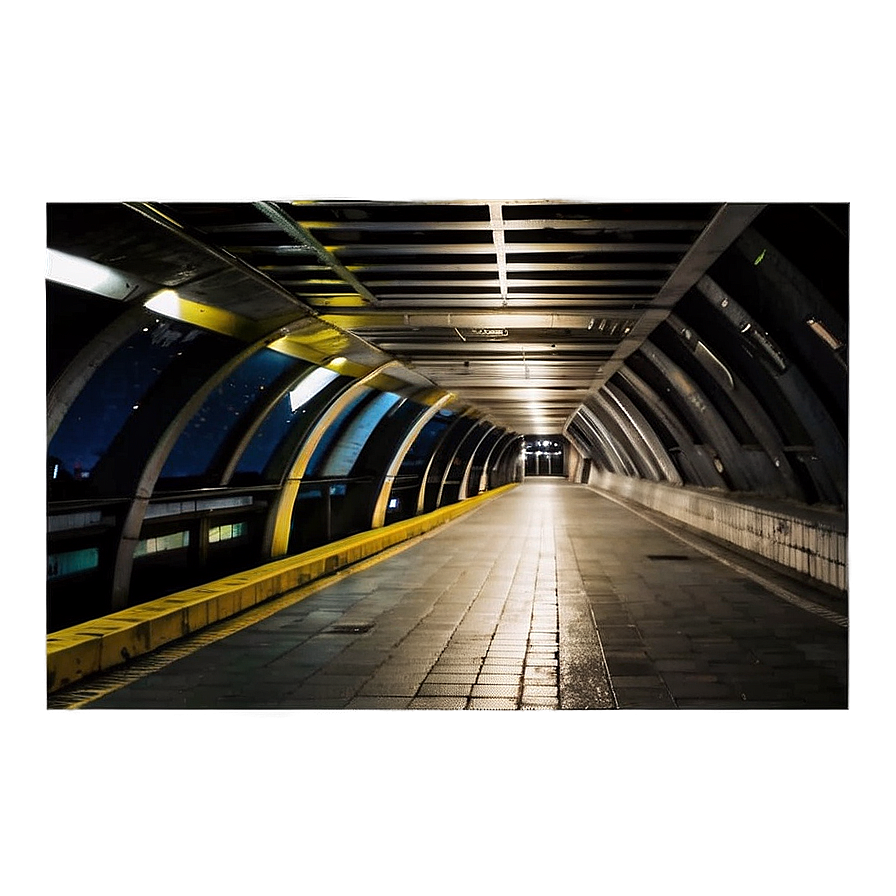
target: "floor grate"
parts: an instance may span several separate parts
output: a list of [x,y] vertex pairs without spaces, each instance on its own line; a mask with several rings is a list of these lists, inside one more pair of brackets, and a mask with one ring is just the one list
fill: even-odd
[[356,634],[368,632],[373,629],[374,623],[351,625],[347,624],[334,625],[327,629],[327,633],[344,634]]
[[676,554],[651,554],[646,557],[651,560],[664,561],[685,561],[693,559],[686,555]]

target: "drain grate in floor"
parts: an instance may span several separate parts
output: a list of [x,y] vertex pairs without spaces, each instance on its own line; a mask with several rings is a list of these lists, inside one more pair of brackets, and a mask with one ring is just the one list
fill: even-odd
[[651,554],[646,557],[651,560],[666,561],[686,561],[692,559],[692,558],[686,555],[676,554]]
[[346,624],[334,625],[327,629],[327,632],[339,634],[356,634],[370,631],[374,627],[374,623],[356,624],[357,625]]

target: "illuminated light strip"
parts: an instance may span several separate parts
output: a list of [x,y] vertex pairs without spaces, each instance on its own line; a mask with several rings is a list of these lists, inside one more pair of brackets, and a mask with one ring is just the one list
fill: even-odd
[[493,237],[497,258],[497,264],[502,304],[506,306],[508,299],[508,286],[506,252],[504,232],[504,223],[502,211],[502,203],[498,202],[488,202]]
[[156,293],[144,302],[144,307],[153,312],[198,327],[247,341],[254,341],[266,332],[268,328],[250,319],[216,307],[195,302],[184,298],[173,289],[166,289]]
[[121,271],[97,263],[90,260],[74,256],[52,249],[47,249],[47,280],[118,300],[125,300],[146,286],[135,278]]
[[[186,299],[170,288],[156,293],[144,302],[144,307],[151,312],[203,329],[233,337],[245,342],[252,343],[267,336],[276,325],[270,321],[256,321],[223,309]],[[289,325],[295,321],[285,323],[279,332],[288,334],[267,343],[267,348],[282,354],[332,369],[350,376],[361,376],[368,372],[368,367],[349,361],[341,355],[336,354],[337,349],[348,350],[349,340],[341,330],[328,328],[315,334],[288,333]]]
[[799,596],[778,585],[761,575],[725,557],[716,551],[695,540],[681,534],[646,515],[610,493],[588,484],[589,489],[626,509],[697,551],[704,554],[761,585],[769,592],[791,604],[844,628],[848,628],[848,618],[838,613]]

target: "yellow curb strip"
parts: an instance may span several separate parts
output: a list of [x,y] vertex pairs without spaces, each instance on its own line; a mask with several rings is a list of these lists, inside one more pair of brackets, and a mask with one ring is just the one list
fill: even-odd
[[515,482],[430,513],[346,538],[301,554],[277,560],[263,566],[142,604],[47,635],[47,691],[51,693],[93,674],[112,668],[273,598],[312,582],[409,539],[423,534],[460,516],[515,487]]

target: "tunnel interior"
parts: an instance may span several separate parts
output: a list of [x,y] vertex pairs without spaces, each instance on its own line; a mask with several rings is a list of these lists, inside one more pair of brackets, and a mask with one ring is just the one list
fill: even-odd
[[[353,535],[452,505],[526,477],[557,476],[625,496],[671,514],[678,500],[768,510],[845,534],[848,472],[849,204],[615,203],[508,201],[303,201],[54,203],[47,205],[47,630],[51,632]],[[785,541],[805,572],[845,592],[845,557],[835,557],[836,575],[816,573],[809,542]]]

